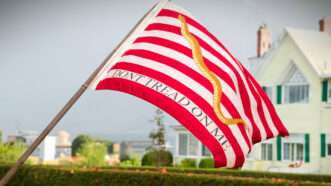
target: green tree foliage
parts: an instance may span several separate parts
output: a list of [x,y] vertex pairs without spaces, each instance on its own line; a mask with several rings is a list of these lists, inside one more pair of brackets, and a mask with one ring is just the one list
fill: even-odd
[[164,150],[152,150],[148,152],[143,156],[141,164],[144,166],[168,166],[166,167],[172,166],[173,162],[173,157],[171,153],[171,152]]
[[214,168],[214,160],[211,158],[204,158],[206,159],[201,159],[199,163],[199,168]]
[[0,130],[0,145],[2,142],[2,138],[3,134],[2,136],[2,130]]
[[183,168],[196,168],[196,166],[197,164],[195,159],[187,158],[185,159],[184,159],[181,161],[179,166]]
[[79,150],[84,144],[92,142],[93,140],[90,136],[86,135],[82,135],[84,134],[80,135],[79,135],[73,140],[72,145],[72,156],[76,156],[76,155]]
[[96,142],[88,142],[86,143],[85,143],[78,149],[77,154],[83,158],[83,165],[90,167],[99,166],[105,166],[106,164],[105,157],[107,153],[107,148],[105,144]]
[[141,163],[139,158],[137,157],[130,157],[132,158],[128,157],[130,158],[126,160],[120,162],[120,166],[123,167],[137,167],[141,166]]
[[165,148],[165,133],[164,120],[163,122],[164,117],[163,112],[159,109],[157,109],[156,112],[156,114],[152,121],[156,123],[157,127],[157,129],[156,131],[152,131],[149,136],[152,140],[153,144],[152,145],[152,149],[159,149],[164,150]]
[[12,163],[16,162],[16,161],[24,151],[25,151],[26,147],[24,144],[20,143],[7,143],[9,144],[0,143],[0,163]]

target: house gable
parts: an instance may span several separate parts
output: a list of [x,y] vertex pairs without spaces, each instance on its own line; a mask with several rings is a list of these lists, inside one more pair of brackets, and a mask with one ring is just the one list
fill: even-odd
[[[287,34],[280,42],[277,48],[276,47],[273,51],[272,57],[266,59],[269,61],[263,61],[264,64],[256,75],[257,80],[259,81],[261,85],[270,86],[275,86],[283,84],[285,80],[290,73],[291,69],[295,67],[300,72],[300,76],[304,77],[307,82],[316,90],[320,90],[320,79],[317,73],[312,67],[310,63],[297,46],[291,37]],[[315,93],[318,94],[318,100],[320,98],[319,93]]]

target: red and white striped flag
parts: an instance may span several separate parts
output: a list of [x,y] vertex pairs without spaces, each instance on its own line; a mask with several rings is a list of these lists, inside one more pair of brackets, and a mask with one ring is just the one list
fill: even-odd
[[218,40],[187,11],[167,1],[161,1],[148,14],[117,50],[100,72],[92,84],[93,88],[97,90],[114,90],[124,92],[136,96],[149,102],[164,110],[178,121],[208,148],[213,155],[215,162],[215,167],[239,167],[243,165],[245,157],[255,143],[280,135],[285,136],[289,134],[278,116],[271,102],[253,77],[243,66]]

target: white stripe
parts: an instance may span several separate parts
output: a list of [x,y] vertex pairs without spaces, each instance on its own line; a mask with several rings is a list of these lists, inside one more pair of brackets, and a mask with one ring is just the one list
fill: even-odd
[[[134,49],[146,49],[154,52],[168,57],[178,61],[194,70],[203,76],[204,76],[194,63],[192,59],[181,53],[175,50],[159,45],[148,43],[136,43],[131,47]],[[237,109],[241,117],[246,121],[248,125],[252,125],[252,124],[246,115],[244,111],[243,104],[240,98],[226,82],[219,78],[222,83],[224,93],[228,96],[229,99],[232,103]],[[151,31],[145,31],[142,33],[142,37],[152,36],[153,37],[157,37],[169,40],[183,46],[190,48],[189,44],[185,40],[182,36],[168,32],[164,31],[158,31],[155,30]],[[223,70],[228,74],[229,74],[232,79],[236,79],[236,78],[231,69],[202,47],[202,52],[204,53],[204,57],[217,66]],[[261,128],[263,127],[261,122],[256,124]]]
[[[155,61],[135,56],[124,56],[121,61],[122,61],[142,66],[148,68],[152,69],[159,72],[167,75],[175,79],[180,81],[182,83],[187,87],[199,95],[203,99],[212,107],[213,103],[213,93],[211,92],[203,86],[201,85],[190,77],[175,69],[166,65],[159,63]],[[249,150],[249,148],[246,143],[245,140],[240,131],[238,132],[239,128],[236,124],[236,127],[229,127],[233,134],[234,133],[238,133],[237,138],[236,139],[242,150],[245,152]],[[222,112],[223,110],[225,116],[228,117],[232,117],[229,113],[225,105],[222,105]]]
[[[233,149],[234,148],[229,148],[225,151],[224,151],[227,161],[227,167],[233,167],[235,164],[236,155]],[[200,122],[200,123],[207,131],[210,134],[209,130],[210,131],[215,128],[219,128],[219,130],[224,136],[224,134],[220,128],[214,123],[212,123],[206,127],[204,124]],[[191,100],[190,100],[192,104],[190,104],[190,107],[187,107],[181,106],[189,112],[191,112],[191,109],[195,107],[199,107]],[[108,72],[108,77],[112,77],[114,72],[117,70],[110,70],[112,71]],[[141,81],[135,81],[135,82],[140,84],[144,86],[147,86]],[[162,83],[164,84],[174,90],[176,89],[171,88],[171,86],[163,82]],[[185,95],[181,94],[178,90],[179,97],[183,96]],[[145,77],[149,77],[145,74],[141,74],[144,75]],[[213,137],[214,137],[212,134],[210,135]],[[125,70],[120,70],[123,71],[127,71]],[[220,142],[219,142],[221,146],[222,146]],[[210,117],[209,119],[211,120]],[[227,140],[229,141],[228,138]],[[124,77],[123,79],[125,79]],[[151,79],[153,79],[152,77]],[[149,86],[148,88],[150,88]],[[189,99],[188,97],[187,99]]]
[[[173,59],[176,60],[182,64],[187,66],[198,73],[204,76],[202,73],[195,64],[192,59],[181,53],[169,48],[149,43],[135,43],[132,47],[132,49],[143,49],[147,50],[152,51],[161,55],[163,55]],[[244,109],[242,105],[241,100],[232,89],[226,82],[219,78],[220,82],[221,82],[224,94],[226,94],[232,104],[234,105],[242,119],[244,119],[247,123],[247,125],[252,125],[244,112]],[[212,106],[212,100],[209,100],[209,102]],[[210,92],[212,97],[213,93],[214,92]],[[249,136],[251,140],[251,134]],[[195,82],[196,81],[192,79],[192,81],[194,81]],[[191,77],[187,76],[188,77],[191,79]],[[174,68],[169,67],[172,69]],[[201,86],[203,85],[198,84]],[[204,90],[208,91],[207,89]],[[223,108],[226,107],[225,105]]]
[[[213,48],[221,55],[227,59],[234,67],[240,76],[243,80],[244,84],[249,96],[248,97],[251,103],[251,109],[253,116],[253,118],[259,129],[261,134],[261,139],[266,139],[266,132],[264,127],[258,115],[255,111],[258,110],[254,107],[252,106],[257,105],[256,101],[251,92],[247,84],[247,80],[243,74],[242,73],[242,67],[238,67],[238,65],[233,60],[229,54],[224,50],[214,41],[208,36],[204,33],[202,32],[198,29],[191,25],[188,25],[189,27],[190,32],[194,34],[207,43]],[[156,17],[153,23],[159,23],[168,24],[173,26],[180,27],[180,23],[179,20],[171,17],[162,16],[160,17]],[[217,63],[218,66],[223,63]],[[233,75],[230,76],[233,77]]]

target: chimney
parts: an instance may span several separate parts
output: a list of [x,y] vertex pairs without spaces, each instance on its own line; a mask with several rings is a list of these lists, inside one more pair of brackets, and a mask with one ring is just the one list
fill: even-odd
[[323,32],[325,32],[331,36],[331,19],[327,17],[323,17],[325,18],[322,18],[319,22],[320,31]]
[[268,51],[271,46],[271,34],[266,24],[262,24],[264,25],[260,26],[257,32],[257,57],[261,57],[264,53]]

